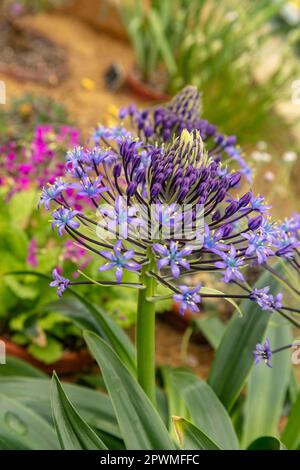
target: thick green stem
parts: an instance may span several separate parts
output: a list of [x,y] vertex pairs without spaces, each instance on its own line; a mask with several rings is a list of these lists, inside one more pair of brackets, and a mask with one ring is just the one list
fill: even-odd
[[155,304],[147,300],[155,295],[156,280],[146,274],[151,269],[148,266],[143,268],[141,276],[141,282],[145,285],[145,289],[139,290],[136,330],[137,369],[137,375],[139,383],[147,395],[154,405],[156,404],[155,366]]

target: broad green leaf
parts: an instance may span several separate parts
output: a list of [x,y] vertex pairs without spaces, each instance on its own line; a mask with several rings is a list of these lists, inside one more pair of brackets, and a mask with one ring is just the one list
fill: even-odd
[[102,308],[91,303],[78,293],[70,290],[77,299],[72,298],[69,296],[58,300],[48,305],[47,308],[64,314],[69,318],[74,321],[75,324],[81,328],[87,329],[100,335],[109,342],[109,343],[119,356],[121,360],[125,363],[132,373],[135,373],[136,368],[135,363],[135,355],[133,346],[123,329],[116,324]]
[[[246,300],[241,303],[241,309],[243,312],[243,317],[233,316],[228,324],[212,365],[209,377],[208,382],[220,399],[226,408],[230,409],[238,396],[253,365],[253,352],[255,345],[263,340],[270,316],[268,312],[264,312],[256,303]],[[255,285],[255,287],[260,288],[270,286],[270,293],[277,293],[279,289],[278,281],[270,274],[267,272],[263,274]]]
[[32,366],[26,362],[12,356],[6,356],[6,364],[0,365],[0,377],[27,377],[44,378],[49,377],[44,373],[38,369]]
[[297,401],[298,396],[299,391],[300,393],[300,389],[295,369],[292,368],[291,371],[290,381],[289,388],[289,399],[292,405],[293,404]]
[[108,448],[87,423],[80,415],[69,400],[62,387],[56,374],[54,372],[51,387],[51,398],[52,408],[55,426],[62,450],[104,450]]
[[0,444],[3,448],[16,449],[49,450],[54,450],[59,448],[57,437],[53,428],[50,424],[36,413],[16,400],[4,395],[1,392],[0,397]]
[[[106,394],[73,384],[64,383],[64,389],[71,401],[87,423],[94,428],[96,428],[119,439],[121,437],[120,432],[111,401]],[[0,389],[2,394],[15,400],[26,406],[37,413],[48,421],[52,423],[52,417],[50,399],[50,379],[45,379],[27,378],[21,377],[17,378],[3,377],[0,376]],[[2,369],[1,365],[0,374]]]
[[281,438],[282,442],[286,445],[288,449],[293,450],[298,449],[300,445],[300,424],[299,426],[300,420],[300,391],[298,397],[291,410],[287,424],[282,434]]
[[102,339],[93,333],[85,331],[84,336],[90,350],[94,356],[100,367],[110,396],[124,441],[127,449],[159,450],[160,449],[176,449],[171,439],[164,424],[148,398],[137,382],[110,346],[105,343]]
[[63,344],[57,340],[48,336],[47,338],[47,342],[44,347],[37,344],[31,343],[28,348],[28,352],[35,358],[41,361],[46,364],[52,364],[62,358],[64,350],[63,349]]
[[173,423],[173,416],[179,416],[183,418],[188,417],[188,413],[187,408],[183,399],[178,393],[178,389],[175,382],[172,368],[167,366],[160,367],[160,370],[162,375],[164,386],[166,392],[168,407],[168,413],[169,419],[168,428],[173,438],[177,438],[176,437],[175,429]]
[[212,440],[208,438],[206,434],[202,432],[199,428],[183,418],[174,417],[173,420],[174,427],[180,444],[185,450],[221,450]]
[[19,192],[15,194],[12,198],[9,203],[9,209],[10,215],[15,224],[22,228],[26,227],[31,216],[33,211],[35,210],[38,202],[38,198],[37,191],[38,190],[30,189],[28,190]]
[[216,315],[211,315],[204,318],[195,318],[193,323],[194,323],[196,328],[200,330],[212,347],[216,350],[219,346],[221,342],[223,336],[226,329],[224,322]]
[[[93,329],[96,328],[98,333],[100,333],[111,345],[131,371],[134,374],[136,370],[135,358],[135,354],[133,346],[129,338],[123,330],[99,307],[92,304],[83,296],[79,294],[75,290],[69,289],[68,292],[75,297],[86,307],[83,315],[80,315],[78,308],[74,303],[66,301],[62,305],[62,309],[65,315],[74,320],[77,325],[82,327],[84,323],[89,322],[87,328],[89,329],[96,324]],[[13,271],[6,273],[6,276],[16,275],[20,276],[29,274],[48,281],[52,279],[43,273],[32,271]],[[86,316],[86,322],[84,320],[84,316]],[[57,305],[58,308],[59,303]]]
[[261,450],[287,450],[283,443],[279,440],[276,438],[272,436],[263,436],[257,439],[249,445],[248,450],[256,450],[254,451]]
[[[247,395],[245,400],[244,421],[243,446],[246,447],[253,441],[260,436],[277,435],[278,422],[282,414],[283,407],[290,380],[291,368],[290,351],[286,350],[272,356],[272,362],[273,367],[269,368],[264,364],[257,364],[252,370],[249,378]],[[270,339],[272,349],[276,349],[292,342],[292,334],[291,327],[278,313],[272,315],[268,328],[266,336]]]
[[192,421],[195,425],[199,427],[204,434],[218,446],[223,449],[238,449],[238,441],[229,415],[224,407],[210,386],[205,382],[198,378],[193,374],[187,371],[175,370],[173,372],[175,384],[177,385],[178,391],[182,396],[184,400]]

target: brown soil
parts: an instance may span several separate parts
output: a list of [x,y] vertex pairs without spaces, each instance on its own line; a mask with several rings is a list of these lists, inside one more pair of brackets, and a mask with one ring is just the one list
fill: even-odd
[[156,333],[156,359],[158,365],[183,366],[190,368],[202,378],[207,378],[209,370],[214,354],[212,348],[207,344],[199,343],[199,341],[190,341],[187,350],[187,354],[181,355],[181,348],[183,336],[182,331],[175,330],[171,325],[158,318]]
[[30,28],[21,27],[16,23],[12,23],[8,22],[1,22],[0,48],[1,52],[0,63],[0,71],[7,71],[13,76],[21,80],[29,79],[50,85],[56,85],[63,79],[66,74],[66,57],[63,48],[51,41],[45,36],[36,32]]
[[133,62],[133,55],[129,45],[117,39],[95,31],[78,19],[60,14],[41,14],[35,16],[22,19],[23,23],[32,26],[37,30],[44,32],[54,41],[59,42],[66,50],[69,63],[69,75],[63,83],[54,88],[31,82],[20,83],[8,75],[0,77],[6,81],[7,95],[7,102],[14,96],[19,96],[28,91],[38,94],[47,94],[66,105],[75,121],[85,133],[107,116],[109,111],[137,100],[125,90],[118,92],[108,92],[104,86],[103,75],[113,61],[120,61],[125,68],[130,69]]

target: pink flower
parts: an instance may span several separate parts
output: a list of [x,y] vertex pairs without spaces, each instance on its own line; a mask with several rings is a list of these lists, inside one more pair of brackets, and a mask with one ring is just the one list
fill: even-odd
[[27,260],[26,259],[27,264],[33,267],[34,268],[38,266],[37,253],[37,243],[35,239],[34,238],[30,241],[28,249]]

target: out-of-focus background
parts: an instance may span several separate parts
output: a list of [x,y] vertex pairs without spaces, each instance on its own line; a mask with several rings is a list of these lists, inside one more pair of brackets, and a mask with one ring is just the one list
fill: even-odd
[[[291,186],[284,187],[291,166],[296,176],[299,165],[285,165],[280,163],[294,163],[299,146],[300,86],[299,54],[300,50],[299,2],[275,0],[250,1],[182,0],[143,1],[125,0],[24,0],[18,2],[3,0],[1,4],[1,47],[0,72],[7,89],[7,99],[1,110],[7,112],[15,97],[23,98],[20,112],[26,112],[26,94],[33,93],[38,99],[50,97],[65,108],[80,130],[86,134],[99,120],[108,119],[115,109],[133,101],[138,104],[153,100],[158,101],[173,95],[186,84],[195,84],[201,91],[203,98],[203,116],[221,128],[224,133],[237,135],[239,141],[257,168],[257,184],[273,197],[288,199],[292,209],[296,209],[294,197],[290,198]],[[292,187],[297,193],[297,183],[292,174]],[[0,123],[5,132],[5,123]]]
[[[185,85],[191,84],[197,86],[202,95],[202,115],[227,135],[234,134],[245,153],[245,159],[253,172],[253,184],[256,191],[264,194],[273,207],[274,216],[283,218],[299,210],[300,92],[300,1],[274,0],[83,0],[0,0],[0,69],[1,91],[0,120],[0,271],[31,269],[49,273],[54,266],[63,267],[65,273],[75,277],[79,256],[82,268],[93,264],[87,256],[49,234],[48,219],[36,211],[37,194],[43,184],[62,173],[65,152],[71,147],[83,143],[97,123],[115,123],[119,107],[133,103],[140,107],[168,100]],[[56,294],[35,280],[6,277],[0,285],[0,312],[1,334],[10,338],[13,344],[23,348],[36,360],[49,364],[61,359],[65,349],[80,349],[82,339],[79,332],[56,312],[41,315],[39,309]],[[129,327],[134,321],[135,299],[112,289],[97,293],[97,299],[122,326]],[[158,325],[158,362],[181,363],[183,355],[179,333],[162,320]],[[191,344],[188,355],[189,364],[205,377],[211,357],[210,346]],[[199,365],[200,348],[205,352]]]

